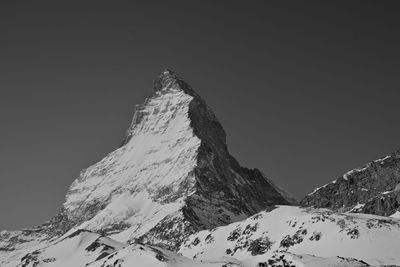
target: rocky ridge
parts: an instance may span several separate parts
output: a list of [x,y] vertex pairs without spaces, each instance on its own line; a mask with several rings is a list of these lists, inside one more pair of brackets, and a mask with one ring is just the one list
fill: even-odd
[[399,198],[400,190],[400,151],[397,151],[387,156],[369,163],[359,168],[352,170],[330,183],[316,189],[304,197],[300,203],[303,206],[321,208],[328,208],[339,211],[347,211],[389,216],[399,210],[400,204]]

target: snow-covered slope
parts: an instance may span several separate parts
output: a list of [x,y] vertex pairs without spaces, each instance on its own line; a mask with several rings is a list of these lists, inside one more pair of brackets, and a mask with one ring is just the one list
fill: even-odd
[[204,229],[208,229],[238,221],[258,212],[268,206],[278,204],[294,204],[295,200],[265,177],[259,170],[241,167],[238,163],[228,152],[225,132],[215,116],[205,102],[190,86],[169,70],[165,70],[156,78],[152,95],[141,105],[137,105],[133,119],[121,146],[97,163],[82,171],[78,179],[73,182],[67,193],[65,202],[60,212],[48,222],[33,229],[29,229],[22,232],[5,232],[0,237],[0,264],[22,257],[26,249],[38,249],[63,236],[67,236],[79,229],[83,229],[105,235],[122,243],[138,241],[154,245],[163,245],[174,251],[191,234]]
[[371,265],[400,265],[400,221],[396,219],[365,214],[335,213],[326,209],[320,209],[302,208],[290,206],[280,206],[275,209],[261,212],[243,221],[209,230],[202,231],[193,235],[184,243],[179,251],[186,257],[204,260],[218,259],[224,256],[229,256],[241,261],[246,266],[263,266],[258,264],[281,257],[294,262],[304,262],[305,258],[300,255],[313,255],[312,260],[304,266],[312,266],[310,262],[326,261],[321,266],[325,266],[334,259],[338,260],[340,257],[349,259],[353,258],[357,260],[351,263],[357,266],[365,266],[365,262]]
[[78,230],[77,231],[65,237],[59,239],[46,246],[28,253],[21,259],[20,266],[38,266],[42,265],[58,267],[81,266],[85,266],[85,264],[93,262],[109,254],[121,249],[126,245],[115,241],[109,238],[103,237],[96,233]]
[[140,245],[132,245],[114,254],[109,256],[103,260],[99,260],[91,264],[87,265],[91,267],[114,266],[128,267],[129,266],[152,267],[217,267],[225,266],[236,267],[241,267],[240,262],[229,259],[214,260],[208,261],[190,259],[161,248],[151,247]]
[[[25,267],[37,266],[56,267],[68,267],[89,266],[94,267],[115,266],[126,267],[130,266],[147,267],[161,267],[165,266],[178,267],[191,267],[202,266],[215,267],[224,264],[232,264],[229,266],[240,266],[228,260],[212,261],[201,261],[193,260],[166,250],[159,248],[152,247],[141,244],[131,244],[121,243],[93,232],[77,230],[77,231],[52,243],[52,244],[43,248],[35,250],[25,255],[18,266]],[[12,264],[9,266],[16,266]]]
[[325,266],[395,266],[400,264],[400,220],[391,218],[363,214],[335,213],[326,209],[320,209],[302,208],[290,206],[277,206],[261,212],[245,220],[238,222],[193,234],[181,246],[178,254],[159,247],[145,245],[140,243],[122,243],[89,231],[78,230],[53,242],[47,246],[35,250],[25,255],[18,266],[41,266],[50,267],[91,266],[95,267],[115,266],[126,267],[133,266],[148,267],[169,266],[174,267],[213,266],[249,267],[262,266],[318,267]]

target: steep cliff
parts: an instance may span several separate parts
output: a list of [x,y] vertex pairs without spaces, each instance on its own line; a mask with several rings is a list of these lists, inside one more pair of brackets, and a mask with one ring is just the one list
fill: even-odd
[[350,171],[341,177],[332,182],[321,187],[317,188],[306,196],[301,201],[301,206],[308,206],[330,208],[334,210],[358,212],[388,216],[395,213],[399,209],[400,203],[398,198],[400,187],[400,151],[397,151],[385,157],[371,162],[359,168]]

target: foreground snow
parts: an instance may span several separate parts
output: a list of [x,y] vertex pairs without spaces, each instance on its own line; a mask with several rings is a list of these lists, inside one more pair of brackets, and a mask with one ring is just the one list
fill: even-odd
[[160,267],[164,266],[179,267],[194,267],[201,266],[216,267],[225,264],[229,264],[229,266],[241,266],[238,262],[226,260],[208,261],[196,260],[190,259],[172,252],[159,248],[137,244],[128,245],[128,244],[119,242],[92,232],[79,230],[66,237],[59,239],[50,245],[44,248],[32,251],[22,258],[21,262],[12,262],[5,267],[18,266],[23,266],[70,267],[90,266],[92,267],[117,266]]
[[78,230],[49,244],[43,248],[32,250],[24,256],[22,260],[9,263],[7,267],[23,266],[68,267],[90,266],[97,267],[113,266],[126,267],[130,266],[151,267],[168,266],[172,267],[217,266],[239,266],[244,267],[267,266],[295,266],[299,267],[340,266],[371,266],[400,265],[400,220],[364,214],[335,213],[325,209],[307,209],[290,206],[279,206],[269,211],[263,211],[245,220],[215,229],[202,231],[189,237],[177,253],[166,250],[156,246],[149,246],[138,243],[123,243],[86,230]]
[[371,265],[396,264],[400,265],[400,220],[365,214],[335,213],[326,209],[306,209],[289,206],[281,206],[269,212],[261,212],[241,222],[235,223],[208,231],[203,231],[191,236],[189,240],[179,249],[182,254],[190,258],[203,259],[214,259],[224,256],[231,256],[241,261],[247,266],[256,266],[259,262],[263,262],[277,252],[286,252],[300,255],[307,254],[325,258],[337,257],[354,258],[365,262]]

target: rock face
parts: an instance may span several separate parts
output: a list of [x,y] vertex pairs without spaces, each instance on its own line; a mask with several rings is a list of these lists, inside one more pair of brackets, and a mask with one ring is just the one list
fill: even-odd
[[360,212],[372,214],[388,216],[394,213],[398,210],[400,205],[399,200],[400,180],[400,151],[396,151],[388,156],[371,162],[360,168],[352,170],[341,177],[330,183],[314,190],[301,200],[301,206],[308,206],[330,208],[334,210],[345,211]]
[[[225,133],[220,123],[201,97],[186,83],[170,70],[165,70],[156,78],[152,96],[141,105],[137,106],[132,122],[120,147],[97,163],[82,171],[79,178],[72,183],[60,213],[42,226],[35,228],[35,234],[48,242],[63,235],[82,229],[109,236],[120,242],[140,241],[149,244],[157,244],[175,250],[191,234],[197,231],[227,224],[243,219],[275,204],[294,204],[295,200],[276,186],[258,170],[243,168],[228,152]],[[9,233],[7,238],[0,237],[0,250],[18,251],[21,245],[18,241],[20,232]],[[9,235],[16,237],[10,241]],[[31,242],[25,242],[27,247]]]
[[364,204],[360,205],[360,208],[356,210],[361,213],[374,214],[384,216],[391,216],[400,210],[400,191],[392,191],[390,192],[385,192],[374,197],[370,199]]

